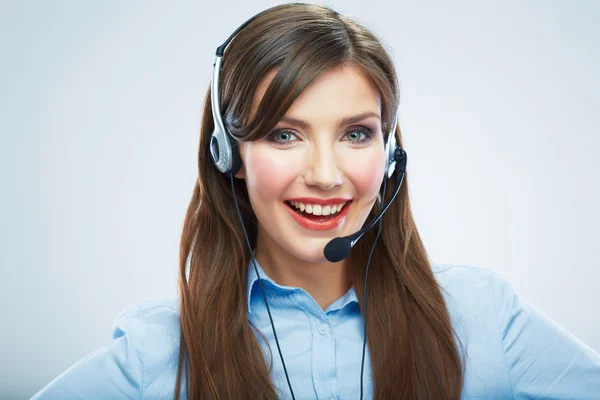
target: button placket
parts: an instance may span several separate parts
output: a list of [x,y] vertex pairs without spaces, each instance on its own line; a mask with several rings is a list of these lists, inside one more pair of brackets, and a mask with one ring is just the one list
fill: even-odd
[[327,399],[334,398],[332,390],[336,390],[331,385],[331,379],[335,377],[336,373],[335,350],[335,342],[331,325],[326,317],[325,320],[320,319],[316,330],[319,334],[316,339],[317,344],[315,349],[318,353],[319,363],[319,380],[322,384],[321,389],[322,396]]
[[300,307],[307,317],[313,333],[312,338],[311,354],[313,379],[314,388],[318,398],[331,399],[335,399],[338,389],[335,380],[337,375],[336,370],[335,347],[335,340],[331,323],[327,315],[313,299],[308,297],[308,293],[298,291],[288,295],[289,299],[296,305]]

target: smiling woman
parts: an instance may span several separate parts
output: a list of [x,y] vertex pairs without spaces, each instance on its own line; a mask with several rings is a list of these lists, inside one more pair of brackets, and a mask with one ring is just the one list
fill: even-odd
[[[323,6],[295,3],[275,6],[246,21],[217,51],[213,81],[206,95],[200,131],[197,180],[185,218],[180,247],[180,298],[145,301],[125,309],[115,323],[112,342],[77,363],[36,395],[35,399],[67,398],[308,399],[508,399],[512,398],[593,399],[600,393],[600,356],[515,293],[513,285],[494,273],[478,267],[431,264],[411,214],[403,141],[396,114],[400,96],[395,66],[377,36],[356,21]],[[330,242],[362,232],[338,262],[325,255]],[[377,221],[378,231],[369,228]]]
[[[327,306],[350,289],[349,271],[345,262],[331,263],[324,258],[323,247],[334,237],[349,235],[361,229],[377,199],[384,176],[386,161],[381,121],[381,101],[378,89],[361,69],[351,63],[346,63],[325,72],[299,95],[270,133],[260,139],[240,143],[239,150],[242,160],[241,170],[234,176],[245,181],[248,195],[253,211],[259,221],[256,246],[256,257],[267,274],[285,285],[308,288],[319,305]],[[252,107],[255,111],[264,97],[266,89],[280,71],[276,69],[260,82]],[[323,205],[348,203],[336,217],[323,216]],[[346,277],[344,284],[316,278],[317,273],[326,276]],[[285,203],[293,199],[305,205],[299,214]],[[276,265],[287,265],[283,270]],[[274,258],[274,251],[281,254]],[[300,197],[309,198],[301,202]]]

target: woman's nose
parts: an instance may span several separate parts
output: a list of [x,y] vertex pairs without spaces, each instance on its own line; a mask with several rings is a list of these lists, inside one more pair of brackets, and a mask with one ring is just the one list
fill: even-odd
[[305,179],[305,183],[308,185],[314,185],[319,187],[324,190],[329,190],[334,187],[342,184],[343,180],[343,176],[334,152],[331,148],[315,150],[308,160],[308,169]]

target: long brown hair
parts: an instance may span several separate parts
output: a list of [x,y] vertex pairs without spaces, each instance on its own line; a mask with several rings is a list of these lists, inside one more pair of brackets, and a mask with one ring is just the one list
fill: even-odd
[[[253,328],[247,319],[246,276],[250,255],[234,202],[230,180],[213,165],[209,152],[209,138],[214,126],[209,88],[206,94],[200,132],[198,155],[198,179],[186,214],[180,245],[180,348],[175,397],[179,400],[182,378],[188,399],[278,399]],[[273,7],[258,17],[238,33],[224,52],[220,84],[220,97],[223,120],[230,133],[239,141],[251,141],[261,138],[275,126],[302,91],[323,73],[339,66],[351,64],[365,72],[379,90],[384,134],[390,132],[399,102],[399,87],[393,63],[377,36],[356,21],[321,5],[293,3]],[[447,308],[412,216],[408,193],[408,173],[398,194],[382,220],[382,231],[371,260],[367,294],[368,341],[375,399],[459,399],[462,389],[464,371]],[[351,251],[348,262],[357,296],[362,299],[367,257],[377,232],[372,228]],[[257,220],[252,210],[244,180],[234,179],[236,195],[252,248],[256,244]],[[277,71],[255,113],[250,109],[258,85],[268,72]],[[370,221],[379,211],[381,204],[377,201],[366,220]],[[403,147],[400,129],[394,126],[398,146]],[[394,184],[387,184],[385,199],[390,197]],[[399,173],[397,169],[389,182],[396,182]]]

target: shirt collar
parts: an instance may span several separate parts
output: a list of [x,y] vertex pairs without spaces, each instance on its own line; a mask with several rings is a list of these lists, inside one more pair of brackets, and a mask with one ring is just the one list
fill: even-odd
[[[246,294],[247,298],[248,312],[251,313],[251,302],[252,290],[258,283],[258,279],[255,272],[254,263],[255,263],[257,269],[263,285],[277,292],[284,294],[290,294],[296,292],[304,292],[302,288],[281,285],[272,280],[264,271],[255,256],[256,249],[253,249],[252,256],[247,267],[246,284]],[[331,311],[345,307],[348,304],[354,302],[359,303],[353,285],[348,292],[327,307],[326,312]]]

